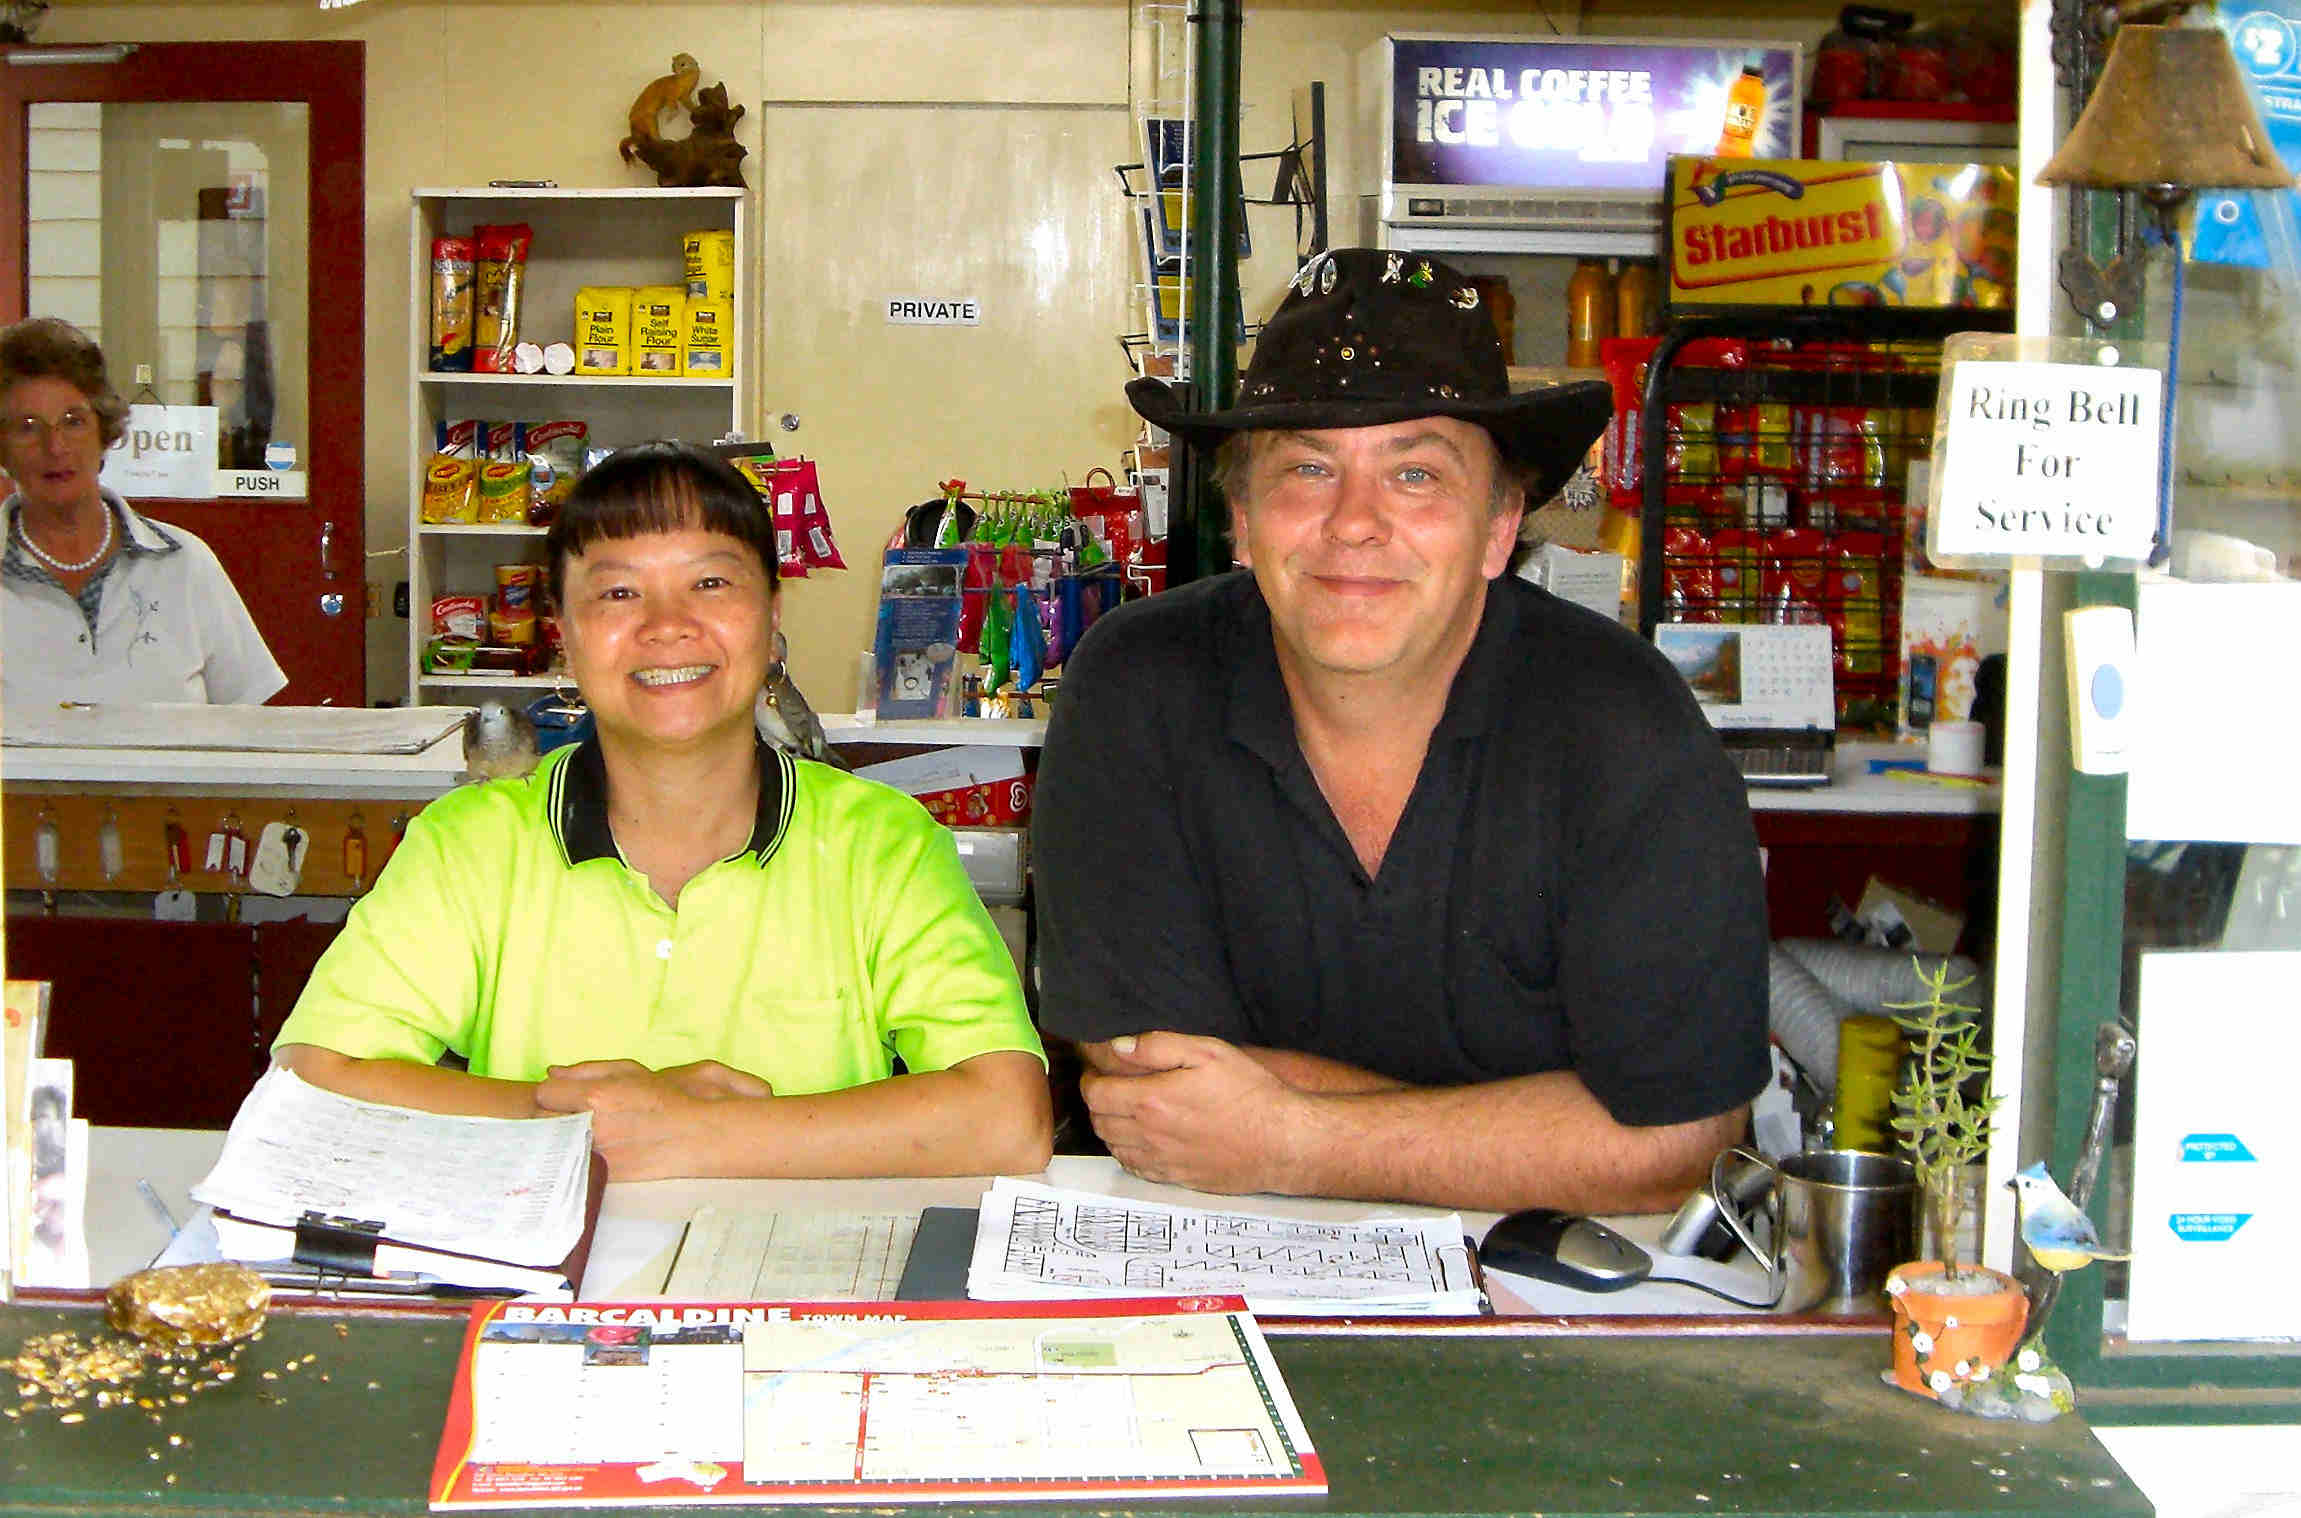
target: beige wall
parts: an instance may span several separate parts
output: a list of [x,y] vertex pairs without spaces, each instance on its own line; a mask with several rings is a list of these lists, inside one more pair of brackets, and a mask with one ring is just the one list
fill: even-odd
[[[51,12],[40,41],[350,39],[367,44],[367,486],[369,550],[404,547],[407,493],[408,191],[538,176],[573,186],[646,184],[614,155],[631,98],[680,49],[751,110],[741,126],[762,248],[756,432],[787,411],[802,427],[773,437],[818,459],[836,532],[852,570],[793,584],[783,607],[796,678],[825,711],[852,706],[856,651],[869,642],[874,554],[902,510],[953,474],[979,486],[1036,488],[1117,460],[1135,430],[1119,390],[1128,373],[1115,336],[1138,326],[1130,225],[1110,167],[1139,157],[1128,107],[1130,79],[1146,79],[1157,10],[1120,0],[998,4],[950,0],[755,0],[650,5],[381,0],[323,13],[309,0],[218,4],[77,4]],[[1776,0],[1759,22],[1743,6],[1547,0],[1544,6],[1247,0],[1241,140],[1249,152],[1286,145],[1290,90],[1310,78],[1328,82],[1331,120],[1346,119],[1359,52],[1388,30],[1545,31],[1544,14],[1562,32],[1820,37],[1836,7],[1813,0]],[[1266,310],[1291,270],[1292,215],[1274,207],[1252,213],[1257,254],[1244,271],[1248,312]],[[985,319],[978,328],[889,328],[873,303],[895,293],[977,297]],[[406,624],[387,615],[370,622],[370,697],[403,697]],[[406,573],[400,560],[376,558],[368,578],[387,585]],[[1336,182],[1361,171],[1338,140]]]

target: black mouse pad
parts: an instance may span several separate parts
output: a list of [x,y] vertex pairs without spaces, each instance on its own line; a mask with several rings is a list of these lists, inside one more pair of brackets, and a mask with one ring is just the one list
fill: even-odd
[[962,1301],[967,1299],[967,1276],[979,1223],[979,1209],[949,1206],[932,1206],[922,1209],[920,1220],[895,1296],[900,1301]]

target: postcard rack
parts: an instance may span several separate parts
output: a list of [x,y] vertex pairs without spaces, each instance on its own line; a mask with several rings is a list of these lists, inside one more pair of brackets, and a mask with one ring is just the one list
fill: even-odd
[[1906,553],[1922,549],[1922,507],[1907,509],[1909,465],[1930,460],[1942,338],[1953,330],[2004,330],[2009,312],[1882,308],[1758,309],[1746,315],[1676,317],[1648,362],[1640,414],[1639,628],[1649,639],[1659,622],[1825,623],[1831,627],[1839,724],[1854,728],[1891,727],[1898,705],[1901,585]]

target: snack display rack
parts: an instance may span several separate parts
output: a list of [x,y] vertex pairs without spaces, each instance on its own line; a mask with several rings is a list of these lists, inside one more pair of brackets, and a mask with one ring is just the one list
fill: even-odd
[[[665,436],[703,443],[742,433],[750,416],[756,320],[745,190],[729,188],[544,188],[494,185],[413,190],[409,247],[411,302],[406,381],[413,424],[407,443],[409,587],[407,674],[411,704],[473,702],[489,695],[522,699],[567,683],[564,675],[484,671],[445,674],[425,666],[433,600],[444,594],[485,595],[496,583],[497,564],[541,561],[544,527],[510,523],[452,524],[423,521],[420,508],[424,471],[442,421],[473,417],[490,421],[564,419],[585,422],[591,444],[608,448]],[[729,228],[734,237],[735,325],[732,373],[714,378],[443,372],[430,368],[430,251],[433,238],[490,222],[526,222],[535,235],[526,265],[521,336],[543,345],[573,337],[575,292],[584,286],[671,284],[682,278],[680,238],[692,228]]]
[[1891,727],[1899,704],[1901,584],[1906,560],[1922,559],[1923,511],[1908,508],[1910,464],[1930,460],[1942,340],[1953,330],[2007,330],[2009,311],[1882,308],[1763,309],[1740,315],[1676,317],[1648,359],[1638,408],[1636,502],[1640,513],[1639,626],[1649,639],[1660,622],[1825,623],[1831,627],[1839,723],[1852,728]]

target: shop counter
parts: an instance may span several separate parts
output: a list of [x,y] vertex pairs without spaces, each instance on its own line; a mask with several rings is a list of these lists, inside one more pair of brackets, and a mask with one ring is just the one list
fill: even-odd
[[[1272,1337],[1272,1350],[1328,1472],[1332,1493],[1322,1499],[1203,1499],[1120,1508],[1106,1503],[933,1507],[940,1514],[1297,1512],[1327,1514],[1799,1514],[2148,1515],[2153,1509],[2078,1418],[2024,1428],[1954,1417],[1878,1383],[1874,1342],[1774,1334],[1724,1339],[1582,1332],[1469,1337],[1412,1332]],[[97,1515],[153,1512],[265,1514],[421,1513],[463,1330],[459,1319],[357,1315],[326,1309],[279,1314],[243,1356],[239,1376],[155,1417],[113,1407],[70,1426],[37,1409],[0,1425],[0,1513]],[[92,1327],[94,1312],[19,1306],[0,1310],[0,1344],[52,1329]]]
[[[1605,1320],[1550,1315],[1405,1325],[1269,1320],[1272,1348],[1331,1479],[1329,1498],[1147,1504],[1139,1511],[1448,1514],[2149,1514],[2150,1505],[2076,1416],[2037,1428],[1959,1418],[1882,1384],[1883,1324],[1836,1329],[1796,1320]],[[0,1512],[420,1513],[462,1333],[461,1315],[315,1306],[282,1311],[243,1356],[239,1377],[160,1414],[93,1408],[75,1425],[33,1408],[0,1425]],[[134,1179],[149,1174],[174,1205],[216,1152],[217,1134],[100,1131],[96,1137],[89,1220],[101,1274],[143,1261],[164,1233],[135,1194]],[[701,1204],[787,1206],[805,1195],[845,1210],[883,1210],[980,1191],[975,1180],[863,1182],[657,1182],[609,1187],[606,1216],[656,1222]],[[0,1311],[0,1347],[52,1328],[93,1329],[93,1304],[26,1301]],[[1104,1161],[1061,1159],[1050,1180],[1189,1199],[1121,1176]],[[1111,1504],[1031,1504],[1029,1511],[1114,1514]],[[1346,1204],[1292,1201],[1280,1205],[1323,1213]]]
[[[1325,1513],[2137,1513],[2150,1508],[2077,1418],[2033,1429],[1955,1418],[1881,1384],[1884,1327],[1690,1319],[1681,1325],[1550,1315],[1411,1326],[1272,1322],[1273,1349],[1331,1475]],[[419,1512],[461,1333],[460,1317],[317,1307],[282,1312],[244,1359],[242,1376],[161,1417],[98,1410],[75,1426],[30,1411],[0,1429],[0,1511],[121,1513],[155,1503],[190,1511]],[[639,1230],[608,1255],[647,1248],[647,1230],[702,1204],[813,1205],[873,1210],[972,1196],[982,1180],[857,1182],[664,1182],[611,1186],[602,1236],[618,1220]],[[176,1201],[216,1151],[216,1134],[98,1133],[89,1217],[101,1274],[139,1262],[163,1232],[134,1194],[134,1178],[148,1174]],[[27,1302],[0,1314],[0,1338],[92,1324],[88,1310]],[[1050,1179],[1172,1199],[1191,1195],[1123,1178],[1104,1161],[1059,1159]],[[1283,1208],[1332,1213],[1344,1204],[1293,1201]],[[1276,1499],[1253,1505],[1268,1512],[1302,1506]],[[594,1270],[590,1295],[612,1294]]]
[[[179,886],[197,892],[239,895],[245,879],[207,866],[207,839],[235,826],[252,850],[266,822],[291,822],[311,837],[298,895],[357,895],[388,852],[395,828],[462,778],[461,708],[374,709],[144,706],[70,708],[38,713],[11,712],[0,734],[0,791],[5,797],[6,884],[21,890],[157,892]],[[36,830],[52,821],[58,852],[51,869],[41,868]],[[185,831],[189,860],[171,861],[166,840],[171,823]],[[107,862],[101,838],[107,819],[118,833],[119,856]],[[365,840],[365,868],[344,842],[355,830]]]

